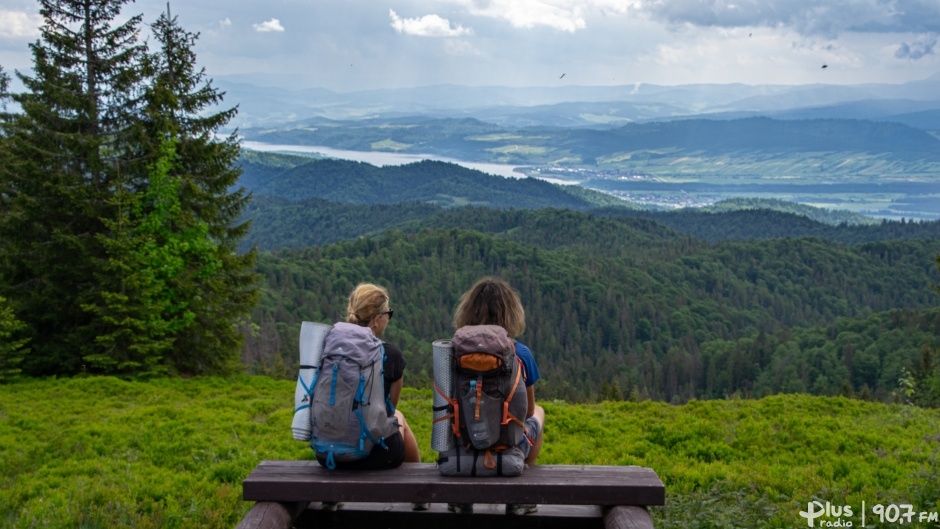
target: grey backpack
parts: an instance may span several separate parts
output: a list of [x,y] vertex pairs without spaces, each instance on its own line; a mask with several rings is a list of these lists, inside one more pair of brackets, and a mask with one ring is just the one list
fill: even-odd
[[458,402],[459,441],[457,445],[475,449],[503,451],[516,446],[523,440],[524,426],[527,408],[527,399],[522,366],[515,353],[515,344],[503,327],[493,325],[463,326],[455,332],[452,341],[454,356],[454,399]]
[[320,366],[313,384],[311,410],[312,446],[318,458],[330,469],[336,468],[336,462],[353,461],[367,457],[375,445],[385,446],[384,439],[397,431],[396,419],[387,414],[383,374],[384,348],[382,343],[368,328],[342,322],[334,325],[326,338]]

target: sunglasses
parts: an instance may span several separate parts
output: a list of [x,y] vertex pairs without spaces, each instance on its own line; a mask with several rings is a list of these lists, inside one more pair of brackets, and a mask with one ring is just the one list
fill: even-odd
[[394,311],[395,310],[389,310],[379,314],[387,314],[389,318],[389,320],[392,319]]

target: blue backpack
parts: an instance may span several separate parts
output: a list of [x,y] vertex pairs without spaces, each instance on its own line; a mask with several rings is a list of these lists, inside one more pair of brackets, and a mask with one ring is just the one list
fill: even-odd
[[337,462],[355,461],[367,457],[375,445],[385,446],[385,438],[397,432],[397,420],[387,412],[384,388],[384,345],[367,327],[341,322],[333,326],[326,338],[320,365],[312,386],[311,420],[312,434],[311,445],[317,456],[330,469],[335,468]]

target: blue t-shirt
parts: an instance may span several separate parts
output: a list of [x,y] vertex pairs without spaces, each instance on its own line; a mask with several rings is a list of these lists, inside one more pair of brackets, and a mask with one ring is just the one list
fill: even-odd
[[540,374],[535,360],[530,349],[522,343],[515,341],[515,351],[517,356],[522,362],[524,368],[525,386],[529,387],[535,384],[540,378]]

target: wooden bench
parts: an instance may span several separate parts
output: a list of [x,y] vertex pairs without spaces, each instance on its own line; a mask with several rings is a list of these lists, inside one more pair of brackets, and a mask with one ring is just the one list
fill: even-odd
[[[243,482],[243,499],[257,502],[239,524],[238,529],[281,529],[306,527],[355,529],[376,527],[417,529],[446,527],[453,529],[509,526],[519,529],[527,527],[577,529],[590,527],[612,529],[653,528],[647,506],[665,505],[665,487],[652,469],[632,466],[537,465],[527,469],[521,477],[442,477],[435,464],[407,462],[397,469],[378,471],[330,471],[311,460],[297,461],[262,461]],[[504,514],[505,503],[537,503],[540,510],[529,515],[511,516]],[[446,506],[451,503],[474,503],[473,515],[458,515],[447,511]],[[411,511],[412,502],[433,504],[428,511]],[[322,509],[322,502],[342,502],[337,510]]]

